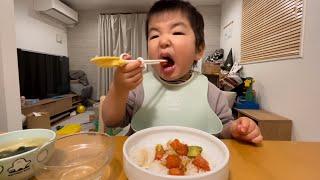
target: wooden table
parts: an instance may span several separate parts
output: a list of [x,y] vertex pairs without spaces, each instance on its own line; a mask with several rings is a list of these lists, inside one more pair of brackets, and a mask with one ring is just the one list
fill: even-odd
[[[295,179],[316,180],[320,179],[320,142],[304,142],[282,141],[264,141],[262,145],[257,146],[246,144],[233,140],[223,140],[229,149],[230,153],[230,180],[286,180],[288,179],[293,180]],[[115,137],[116,147],[114,157],[103,179],[108,180],[123,180],[127,179],[122,166],[122,147],[127,137],[119,137]]]

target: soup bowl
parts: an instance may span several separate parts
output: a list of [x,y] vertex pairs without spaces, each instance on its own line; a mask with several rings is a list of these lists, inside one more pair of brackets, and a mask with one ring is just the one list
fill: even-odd
[[[28,129],[26,130],[22,130],[9,132],[4,134],[0,134],[0,141],[1,143],[0,148],[1,152],[0,167],[0,179],[27,179],[33,176],[35,171],[34,165],[39,161],[44,161],[51,156],[54,150],[54,141],[56,137],[56,132],[46,129]],[[42,147],[42,151],[39,157],[39,148]]]
[[[148,128],[137,132],[129,137],[124,144],[123,149],[123,160],[124,170],[129,180],[151,179],[154,180],[174,180],[178,179],[199,180],[227,180],[229,172],[229,150],[223,142],[214,136],[198,129],[176,126],[159,126],[157,127]],[[153,167],[151,171],[151,165],[143,166],[139,165],[137,159],[142,159],[139,157],[139,152],[143,152],[147,154],[143,159],[154,159],[155,155],[155,148],[159,144],[165,145],[173,139],[177,139],[189,146],[199,146],[203,149],[201,154],[209,163],[212,168],[208,171],[201,173],[197,173],[181,176],[168,175],[168,169],[163,169],[164,165],[159,164],[158,167],[160,167],[158,172]]]

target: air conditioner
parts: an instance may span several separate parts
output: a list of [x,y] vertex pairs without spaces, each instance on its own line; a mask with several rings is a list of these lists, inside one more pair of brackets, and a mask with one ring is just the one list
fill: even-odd
[[62,2],[58,0],[34,0],[34,9],[37,11],[39,11],[48,15],[66,24],[67,25],[73,25],[78,22],[78,13]]

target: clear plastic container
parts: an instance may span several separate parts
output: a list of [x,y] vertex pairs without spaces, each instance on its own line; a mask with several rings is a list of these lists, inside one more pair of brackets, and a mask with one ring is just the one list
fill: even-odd
[[[62,137],[56,140],[55,145],[55,150],[49,159],[39,158],[46,153],[40,151],[38,157],[37,170],[35,175],[38,180],[54,179],[65,180],[79,180],[83,179],[90,180],[95,180],[102,179],[103,175],[108,173],[106,171],[110,170],[108,166],[113,157],[114,145],[113,139],[107,135],[98,133],[90,132],[85,133],[80,133]],[[44,159],[43,161],[39,161],[39,159]]]

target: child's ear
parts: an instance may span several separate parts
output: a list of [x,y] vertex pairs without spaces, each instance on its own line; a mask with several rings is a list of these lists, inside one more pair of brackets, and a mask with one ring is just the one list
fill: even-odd
[[202,45],[198,50],[196,53],[196,59],[197,61],[201,59],[203,57],[205,48],[205,45]]

